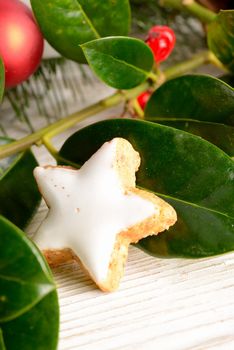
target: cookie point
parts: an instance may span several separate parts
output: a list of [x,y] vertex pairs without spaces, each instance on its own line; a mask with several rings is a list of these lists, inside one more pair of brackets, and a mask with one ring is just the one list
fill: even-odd
[[44,172],[44,168],[40,166],[36,166],[38,167],[34,168],[33,173],[34,176],[37,176],[43,173]]

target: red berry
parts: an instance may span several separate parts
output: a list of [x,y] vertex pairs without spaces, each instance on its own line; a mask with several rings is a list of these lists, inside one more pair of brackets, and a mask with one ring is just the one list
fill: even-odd
[[174,31],[170,28],[166,26],[154,26],[149,30],[147,39],[146,40],[147,45],[150,47],[153,52],[154,56],[156,62],[159,63],[167,59],[169,55],[170,55],[175,45],[176,39],[176,37]]
[[146,91],[144,92],[137,97],[137,100],[141,108],[144,110],[145,107],[151,95],[152,94],[148,91]]
[[31,10],[19,0],[0,0],[0,56],[3,60],[5,68],[6,87],[13,87],[25,80],[36,70],[41,60],[44,44],[42,35],[35,21]]

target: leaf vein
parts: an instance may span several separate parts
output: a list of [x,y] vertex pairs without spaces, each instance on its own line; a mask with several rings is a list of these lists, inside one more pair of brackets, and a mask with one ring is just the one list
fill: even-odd
[[[149,72],[145,71],[142,69],[127,62],[123,60],[115,58],[115,57],[109,54],[101,52],[97,50],[92,48],[88,48],[88,50],[91,50],[100,54],[100,52],[103,56],[107,56],[110,57],[114,61],[120,63],[129,67],[132,69],[133,69],[146,76],[146,78],[149,74]],[[81,46],[83,46],[82,44]],[[85,48],[85,45],[84,46]]]
[[6,280],[9,281],[16,282],[21,284],[34,285],[34,284],[39,285],[52,285],[54,284],[49,281],[48,281],[44,283],[39,283],[35,281],[36,282],[29,282],[25,280],[23,280],[17,277],[7,276],[3,274],[0,274],[0,279]]
[[100,34],[98,32],[92,23],[89,17],[84,10],[79,1],[77,1],[79,6],[80,6],[81,13],[82,13],[85,19],[90,27],[94,33],[96,37],[97,38],[101,38]]
[[224,213],[220,212],[217,210],[210,208],[208,208],[204,206],[199,205],[195,203],[190,202],[180,199],[167,195],[155,192],[153,192],[157,195],[161,197],[172,199],[172,200],[180,202],[197,208],[209,211],[226,217],[230,219],[234,220],[234,217],[229,215],[229,214]]

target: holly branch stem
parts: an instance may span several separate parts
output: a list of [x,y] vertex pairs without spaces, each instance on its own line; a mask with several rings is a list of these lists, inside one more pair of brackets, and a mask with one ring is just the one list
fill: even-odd
[[198,18],[203,22],[207,24],[211,22],[216,18],[217,14],[201,5],[194,0],[160,0],[160,4],[164,7],[168,7],[172,8],[189,13]]
[[147,81],[133,89],[126,91],[118,91],[112,95],[82,110],[72,114],[56,122],[33,133],[21,139],[0,147],[0,159],[10,156],[10,155],[24,150],[35,144],[40,145],[43,141],[43,137],[46,141],[47,146],[48,144],[48,140],[60,133],[68,129],[79,122],[89,117],[105,110],[127,100],[135,97],[139,94],[144,91],[148,88],[150,83]]
[[205,51],[196,55],[192,58],[167,69],[159,75],[152,77],[153,72],[147,81],[136,87],[130,90],[118,91],[112,95],[82,110],[72,114],[23,138],[6,145],[0,146],[0,159],[7,157],[13,154],[27,149],[35,144],[40,145],[43,143],[51,154],[56,158],[58,158],[58,153],[51,143],[50,140],[55,136],[63,132],[83,120],[89,117],[119,104],[120,103],[134,98],[154,84],[158,86],[164,82],[164,81],[180,75],[192,70],[206,63],[209,63],[210,55],[210,51]]
[[168,80],[184,74],[190,71],[192,71],[204,64],[214,62],[212,61],[213,55],[210,51],[204,51],[195,55],[190,59],[186,60],[186,61],[178,63],[173,66],[166,69],[163,74],[165,80]]

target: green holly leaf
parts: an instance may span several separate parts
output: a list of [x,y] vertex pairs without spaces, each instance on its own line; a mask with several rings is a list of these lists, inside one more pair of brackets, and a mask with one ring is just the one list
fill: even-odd
[[234,90],[231,86],[216,78],[207,75],[185,75],[180,77],[170,80],[163,84],[160,88],[155,91],[148,102],[145,111],[145,116],[150,119],[156,116],[169,118],[170,117],[181,119],[182,118],[188,118],[208,122],[222,123],[223,124],[234,125]]
[[[33,170],[38,164],[30,150],[14,155],[4,159],[0,159],[0,214],[6,217],[20,228],[24,228],[31,218],[39,204],[41,198],[33,174]],[[4,137],[0,137],[0,145],[4,145],[12,141],[11,139]]]
[[[226,125],[215,123],[203,122],[199,121],[195,121],[191,119],[186,119],[160,118],[154,117],[156,118],[148,119],[157,123],[168,126],[188,132],[201,137],[214,144],[225,152],[230,156],[234,156],[234,127]],[[146,120],[149,118],[145,118]]]
[[0,56],[0,104],[3,96],[5,83],[5,72],[3,62]]
[[153,66],[154,61],[152,52],[148,46],[142,41],[137,39],[126,37],[110,37],[108,38],[100,39],[89,42],[82,45],[81,46],[84,52],[86,58],[90,66],[100,79],[104,81],[106,84],[118,89],[129,89],[135,87],[146,79],[149,75]]
[[139,246],[145,249],[149,254],[168,257],[174,256],[193,257],[201,257],[223,253],[234,249],[234,162],[228,155],[215,146],[199,137],[177,129],[146,121],[122,119],[115,119],[97,123],[78,131],[66,141],[59,153],[62,157],[80,165],[84,163],[104,142],[115,137],[122,137],[130,141],[134,148],[141,154],[141,166],[137,174],[137,185],[141,187],[154,192],[172,204],[178,213],[178,222],[166,232],[140,241]]
[[0,327],[1,331],[0,344],[5,344],[5,349],[22,349],[49,350],[56,349],[58,334],[58,301],[52,276],[47,264],[39,251],[33,243],[27,238],[23,232],[6,219],[0,216]]
[[57,51],[67,58],[77,61],[81,63],[85,63],[85,58],[79,45],[86,42],[102,37],[113,35],[127,35],[130,27],[130,8],[128,0],[107,0],[103,1],[91,0],[87,1],[83,0],[31,0],[31,4],[35,15],[45,38]]
[[26,312],[35,305],[55,288],[50,275],[42,258],[35,246],[28,240],[24,234],[4,218],[0,216],[0,250],[1,254],[0,259],[1,262],[0,267],[0,322],[4,322],[12,320]]
[[208,47],[217,57],[230,71],[234,72],[234,58],[233,54],[234,50],[234,10],[227,10],[223,11],[220,11],[215,20],[210,23],[207,28],[207,33]]
[[59,318],[59,311],[58,300],[56,291],[53,291],[44,298],[26,313],[12,321],[1,324],[6,350],[22,349],[27,350],[56,350],[58,342]]
[[234,155],[234,92],[233,88],[222,81],[211,76],[195,75],[187,75],[168,81],[153,93],[145,109],[145,119],[151,121],[181,129],[200,136],[213,143],[232,156]]
[[6,350],[3,338],[3,336],[1,328],[0,329],[0,350]]

